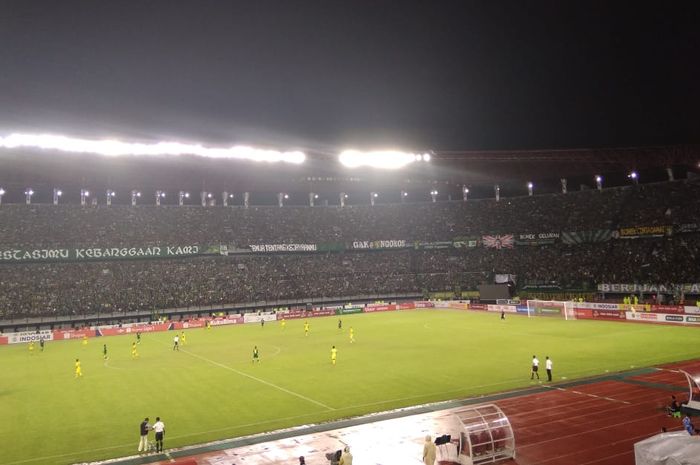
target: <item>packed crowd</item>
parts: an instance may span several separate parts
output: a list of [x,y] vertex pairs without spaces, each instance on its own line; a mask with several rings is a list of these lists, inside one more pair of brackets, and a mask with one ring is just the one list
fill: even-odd
[[[427,250],[401,249],[396,250],[294,254],[254,254],[189,258],[85,262],[0,264],[0,319],[44,315],[49,316],[141,311],[250,302],[379,294],[453,292],[476,289],[479,284],[492,282],[495,274],[515,274],[519,283],[556,283],[564,288],[593,289],[596,283],[648,283],[659,284],[700,282],[700,232],[693,232],[656,238],[632,239],[572,245],[561,243],[500,249],[480,247]],[[700,186],[678,182],[609,190],[495,201],[341,208],[206,208],[5,206],[0,207],[1,247],[33,247],[58,245],[238,244],[301,242],[315,243],[398,238],[433,241],[477,234],[522,231],[549,231],[698,223]]]
[[659,284],[697,282],[700,278],[697,262],[700,257],[700,232],[675,237],[633,240],[615,240],[605,243],[578,245],[557,244],[498,250],[485,248],[428,250],[404,250],[305,254],[209,256],[186,259],[176,259],[0,265],[0,319],[34,315],[77,315],[109,312],[153,311],[159,309],[295,299],[301,302],[309,298],[337,297],[376,294],[388,295],[402,293],[456,292],[476,289],[479,284],[492,282],[496,273],[515,274],[519,283],[556,283],[564,288],[593,290],[596,282],[619,283],[639,282]]
[[253,244],[350,242],[360,240],[379,240],[402,239],[413,241],[442,241],[469,235],[572,231],[700,222],[700,183],[677,182],[536,196],[496,200],[492,199],[415,204],[387,204],[341,207],[241,207],[109,206],[83,207],[72,205],[3,205],[0,209],[0,250],[9,247],[41,248],[62,246],[103,247],[166,245],[211,245],[224,244],[241,247]]

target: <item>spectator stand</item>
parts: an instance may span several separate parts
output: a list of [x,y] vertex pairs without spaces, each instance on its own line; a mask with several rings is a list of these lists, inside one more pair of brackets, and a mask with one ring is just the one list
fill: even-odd
[[494,404],[465,407],[454,412],[453,430],[455,434],[450,435],[450,441],[438,446],[438,456],[437,461],[440,465],[447,464],[482,464],[493,463],[516,458],[515,441],[512,427],[507,417],[501,409]]

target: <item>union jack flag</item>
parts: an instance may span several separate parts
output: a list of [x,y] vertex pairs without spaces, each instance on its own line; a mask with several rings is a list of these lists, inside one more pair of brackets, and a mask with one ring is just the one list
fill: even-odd
[[494,235],[496,236],[488,235],[482,237],[482,241],[485,247],[490,248],[502,249],[503,248],[514,248],[514,236],[511,234],[507,235]]

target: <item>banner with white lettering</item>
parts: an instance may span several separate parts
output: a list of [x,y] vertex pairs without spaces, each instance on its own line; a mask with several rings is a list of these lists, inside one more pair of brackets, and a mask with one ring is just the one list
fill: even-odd
[[0,249],[0,263],[42,262],[51,261],[79,261],[133,259],[146,258],[167,258],[184,257],[202,254],[219,253],[219,246],[204,247],[196,245],[186,245],[184,246],[161,246],[139,247],[98,247],[82,248],[74,247],[39,249],[30,249],[20,248]]
[[545,245],[552,244],[558,241],[560,236],[560,232],[545,232],[543,233],[533,233],[517,234],[515,237],[515,245]]
[[635,293],[639,292],[648,293],[674,294],[676,292],[682,292],[686,294],[700,294],[700,283],[666,284],[616,284],[602,283],[597,285],[597,291],[609,293]]
[[412,244],[407,242],[406,240],[397,240],[387,240],[365,241],[355,241],[349,244],[348,248],[353,249],[384,249],[401,248],[405,248],[412,247]]

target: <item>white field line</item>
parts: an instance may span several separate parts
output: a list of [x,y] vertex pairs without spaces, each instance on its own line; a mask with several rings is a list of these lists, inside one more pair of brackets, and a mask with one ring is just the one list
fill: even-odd
[[181,352],[204,361],[211,364],[230,371],[258,382],[265,385],[312,403],[331,411],[336,410],[332,407],[303,395],[280,386],[260,378],[254,376],[231,367],[191,352],[185,349],[180,349]]

